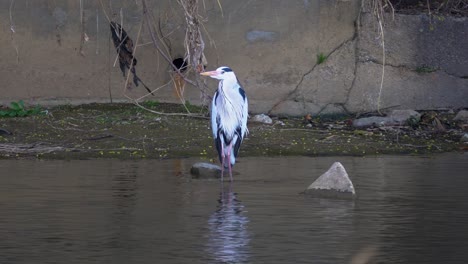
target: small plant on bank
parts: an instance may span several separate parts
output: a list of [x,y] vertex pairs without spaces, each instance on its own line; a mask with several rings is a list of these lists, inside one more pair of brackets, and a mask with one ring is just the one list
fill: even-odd
[[195,105],[191,104],[190,101],[186,100],[185,102],[185,106],[184,109],[186,109],[190,112],[200,112],[204,109],[202,107]]
[[423,65],[424,66],[417,67],[416,70],[417,73],[430,73],[434,72],[438,70],[437,68]]
[[42,113],[42,110],[37,106],[31,109],[26,109],[22,100],[21,100],[17,102],[11,102],[10,107],[5,109],[0,110],[0,117],[23,117],[31,115],[34,115]]
[[147,100],[149,101],[145,101],[141,104],[145,107],[150,108],[155,108],[159,106],[161,104],[157,101]]
[[317,56],[317,64],[321,64],[325,62],[327,58],[327,56],[322,53],[319,53]]

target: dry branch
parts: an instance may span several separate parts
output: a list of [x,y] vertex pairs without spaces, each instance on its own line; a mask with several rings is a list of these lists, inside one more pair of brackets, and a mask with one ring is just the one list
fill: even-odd
[[18,64],[19,62],[19,51],[18,46],[15,39],[15,35],[16,31],[15,29],[15,25],[13,21],[12,11],[14,4],[15,0],[11,0],[9,10],[10,25],[11,37],[11,41],[12,45],[15,50],[16,54],[16,60]]
[[67,149],[65,147],[55,146],[48,146],[42,143],[24,144],[8,144],[2,143],[4,144],[0,144],[0,153],[12,153],[16,154],[35,153],[49,153],[57,151],[63,151]]

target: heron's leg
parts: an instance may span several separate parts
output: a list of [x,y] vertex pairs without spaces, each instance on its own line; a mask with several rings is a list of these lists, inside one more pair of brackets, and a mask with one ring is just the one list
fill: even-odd
[[228,156],[227,158],[229,173],[231,183],[233,181],[232,174],[231,156],[232,144],[232,142],[228,147]]
[[221,166],[222,164],[221,169],[221,180],[223,183],[224,167],[225,158],[224,151],[224,147],[222,143],[221,146],[221,156],[222,162]]

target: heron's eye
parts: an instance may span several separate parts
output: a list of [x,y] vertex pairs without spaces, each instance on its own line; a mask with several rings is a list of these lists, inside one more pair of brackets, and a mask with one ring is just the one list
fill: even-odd
[[221,74],[224,74],[226,72],[222,71]]

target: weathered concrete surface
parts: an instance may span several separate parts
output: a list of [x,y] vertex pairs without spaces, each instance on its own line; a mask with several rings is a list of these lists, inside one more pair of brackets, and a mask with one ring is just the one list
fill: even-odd
[[[390,16],[386,17],[385,34],[385,51],[386,61],[384,82],[382,90],[380,108],[417,109],[458,108],[468,106],[468,66],[468,51],[468,18],[445,17],[441,20],[433,19],[431,23],[426,15],[405,15],[397,14],[394,21]],[[376,24],[374,19],[369,13],[363,13],[359,32],[358,58],[355,82],[350,92],[346,107],[350,112],[363,112],[376,110],[382,72],[382,49],[381,38],[378,37]]]
[[[354,34],[354,21],[358,13],[359,1],[335,2],[315,0],[301,1],[276,1],[267,2],[255,1],[243,2],[229,1],[223,2],[224,18],[219,15],[219,8],[215,7],[209,14],[211,20],[206,25],[216,42],[217,50],[211,49],[207,51],[208,60],[212,63],[229,64],[235,71],[249,96],[250,110],[255,113],[265,113],[270,111],[274,105],[284,100],[295,100],[288,97],[299,87],[302,79],[316,66],[316,56],[320,53],[329,54],[347,40],[351,39]],[[299,105],[295,102],[291,107],[283,106],[279,112],[296,115],[303,112],[302,101]],[[251,38],[254,31],[256,38]]]
[[[430,19],[427,15],[409,15],[397,14],[393,19],[391,15],[385,16],[385,40],[386,64],[415,71],[417,68],[425,67],[458,77],[468,77],[468,18],[441,17],[434,17]],[[382,47],[380,38],[376,38],[378,28],[375,19],[367,13],[363,13],[359,35],[360,40],[359,47],[359,60],[363,62],[368,61],[376,62],[382,65]]]
[[[23,99],[26,103],[50,105],[68,103],[75,104],[95,102],[117,102],[128,101],[127,97],[138,98],[146,94],[144,87],[125,88],[125,79],[119,69],[114,46],[109,40],[109,25],[105,14],[120,22],[120,12],[123,16],[123,26],[136,44],[143,43],[147,45],[137,47],[136,54],[138,61],[136,68],[137,75],[153,90],[172,79],[168,72],[169,67],[148,43],[150,39],[145,27],[142,28],[141,39],[136,43],[137,35],[141,20],[141,1],[112,1],[112,8],[106,2],[104,10],[98,1],[83,1],[83,14],[80,13],[80,1],[42,1],[14,1],[11,10],[12,23],[15,33],[10,30],[10,1],[0,1],[0,8],[0,74],[3,92],[0,103],[8,103],[13,100]],[[152,100],[179,101],[173,93],[172,84],[160,90],[156,97],[147,97]],[[174,33],[172,47],[172,56],[180,56],[183,43],[180,40],[180,35]],[[155,13],[159,10],[168,10],[168,15],[178,16],[171,13],[171,3],[166,0],[154,7]],[[162,25],[162,30],[169,31],[179,27],[176,21]],[[199,93],[193,89],[186,89],[186,95],[199,97]]]
[[311,194],[322,193],[327,195],[325,196],[330,196],[331,194],[336,193],[336,195],[348,194],[351,196],[355,196],[355,190],[353,185],[343,165],[339,162],[335,162],[327,171],[318,178],[306,189],[305,194]]
[[282,101],[272,109],[272,113],[287,114],[293,115],[299,113],[318,113],[345,112],[343,106],[346,102],[354,79],[356,41],[348,40],[331,52],[324,63],[314,66],[310,71],[305,74],[286,100]]
[[[418,110],[444,108],[459,108],[467,105],[468,91],[468,79],[464,79],[449,75],[442,71],[421,74],[405,68],[386,66],[385,73],[384,84],[382,90],[380,108],[416,109]],[[378,98],[380,86],[380,77],[382,73],[382,65],[371,62],[365,62],[363,63],[358,63],[355,83],[349,95],[349,99],[346,104],[346,108],[352,112],[363,112],[376,111],[378,104]]]
[[[124,87],[125,81],[117,66],[113,67],[116,57],[114,47],[109,42],[109,29],[106,14],[117,21],[123,20],[124,27],[135,43],[140,25],[142,8],[140,1],[121,0],[113,1],[111,6],[105,1],[103,9],[99,1],[83,1],[83,16],[80,12],[79,1],[66,0],[53,2],[43,1],[15,1],[11,9],[15,33],[11,33],[9,17],[10,1],[1,1],[0,6],[0,21],[2,26],[0,30],[0,77],[2,81],[3,92],[0,103],[8,103],[13,100],[24,99],[29,103],[55,104],[66,103],[110,102],[110,91],[114,102],[142,97],[146,92],[141,86],[128,90]],[[242,2],[230,1],[222,2],[222,12],[216,1],[205,1],[199,12],[206,18],[204,25],[211,36],[204,35],[206,44],[206,57],[210,68],[222,65],[229,65],[234,69],[247,91],[253,112],[266,112],[280,99],[293,90],[303,76],[315,65],[316,55],[320,52],[327,54],[354,35],[354,22],[359,6],[357,1],[346,1],[332,2],[320,0],[290,2],[277,0],[266,3],[255,1]],[[174,1],[160,1],[149,4],[155,18],[161,22],[162,34],[170,34],[167,42],[172,57],[184,56],[184,21],[180,6]],[[146,45],[137,47],[136,56],[138,60],[137,73],[150,88],[154,89],[171,81],[168,65],[149,43],[151,38],[143,26],[139,43]],[[145,99],[173,102],[179,102],[171,83],[158,91],[156,96]],[[200,95],[198,90],[187,85],[184,96],[192,103],[200,103]],[[217,85],[212,81],[209,85],[212,93]]]
[[[209,69],[226,64],[235,70],[249,97],[250,109],[253,113],[266,113],[296,115],[324,113],[367,112],[376,110],[382,71],[382,47],[377,31],[377,25],[369,13],[361,13],[359,27],[355,26],[360,5],[358,0],[332,2],[323,0],[289,1],[274,0],[269,2],[253,1],[223,1],[221,11],[216,1],[205,1],[200,10],[208,36],[203,30],[206,46],[205,51]],[[104,3],[104,9],[98,1],[83,1],[82,10],[78,1],[14,1],[10,10],[10,1],[0,1],[0,77],[2,81],[2,96],[0,103],[6,104],[12,101],[22,99],[31,104],[51,104],[102,102],[119,102],[140,98],[147,93],[142,87],[125,88],[125,80],[115,62],[116,56],[113,45],[109,41],[109,28],[106,15],[122,23],[135,43],[142,19],[141,1],[119,0]],[[468,35],[468,19],[447,17],[429,20],[425,15],[410,16],[397,14],[394,21],[386,17],[385,34],[386,66],[380,108],[405,109],[468,108]],[[155,95],[144,98],[166,102],[180,102],[172,85],[169,65],[151,45],[149,33],[144,25],[136,52],[138,76],[152,89],[160,88]],[[172,58],[184,56],[185,21],[177,1],[150,2],[150,9],[159,25],[162,34],[168,34],[166,44]],[[193,104],[201,103],[199,90],[187,84],[183,96]],[[322,63],[317,65],[317,56],[321,52],[328,58]],[[207,82],[211,94],[216,87],[216,82]]]

